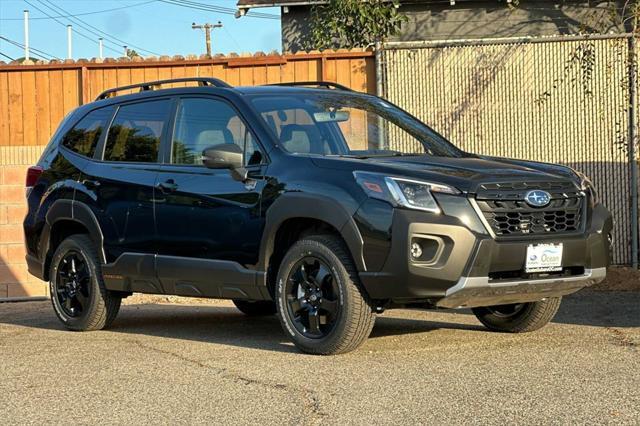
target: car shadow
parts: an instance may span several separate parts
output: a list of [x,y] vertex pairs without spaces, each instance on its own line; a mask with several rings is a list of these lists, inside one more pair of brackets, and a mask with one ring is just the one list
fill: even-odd
[[[142,334],[159,337],[190,340],[216,344],[240,346],[264,350],[288,352],[297,352],[284,332],[276,316],[258,317],[248,317],[231,307],[180,305],[129,305],[124,308],[121,314],[108,331],[138,335]],[[389,316],[393,313],[377,317],[370,338],[378,338],[429,332],[441,329],[449,329],[479,331],[484,329],[479,325],[469,325],[455,322],[433,321]]]
[[[234,346],[271,351],[288,352],[298,352],[284,332],[276,316],[256,317],[249,317],[241,313],[234,307],[205,304],[197,305],[165,304],[132,304],[123,306],[117,318],[106,331],[134,336],[149,336]],[[441,329],[448,329],[478,331],[484,330],[480,325],[470,325],[456,322],[434,321],[393,316],[393,311],[389,311],[383,315],[376,318],[376,322],[370,337],[375,338],[430,332]],[[58,331],[66,330],[54,315],[50,303],[44,302],[22,303],[21,306],[32,305],[29,314],[20,314],[20,304],[13,304],[12,309],[15,313],[6,312],[0,316],[0,324],[8,324],[26,327]]]
[[[258,317],[247,317],[232,306],[219,306],[208,304],[192,305],[170,304],[124,304],[118,317],[107,332],[133,336],[151,336],[282,352],[298,352],[283,331],[276,316]],[[603,327],[640,327],[640,293],[584,291],[565,298],[553,323]],[[434,320],[418,318],[406,318],[404,312],[396,316],[392,310],[378,317],[371,335],[372,339],[430,332],[443,329],[474,331],[486,331],[479,323],[469,323],[468,319],[461,320],[460,315],[473,315],[470,310],[446,310],[434,314]],[[0,324],[9,324],[25,327],[61,331],[65,329],[55,316],[49,302],[9,303],[0,314]]]
[[[563,298],[560,308],[552,321],[552,323],[601,327],[616,327],[623,328],[640,327],[640,292],[602,291],[596,291],[587,289]],[[460,315],[473,315],[471,310],[453,310],[448,312]]]

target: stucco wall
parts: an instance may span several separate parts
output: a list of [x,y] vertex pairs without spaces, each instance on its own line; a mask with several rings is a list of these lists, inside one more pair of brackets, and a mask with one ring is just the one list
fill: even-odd
[[[496,37],[535,36],[566,34],[575,34],[583,31],[609,33],[614,32],[622,32],[622,28],[613,25],[610,13],[610,7],[607,2],[576,3],[569,5],[551,1],[521,1],[518,7],[509,7],[504,2],[490,1],[459,1],[452,7],[448,2],[436,3],[408,4],[401,6],[400,11],[408,17],[401,34],[391,40],[413,41],[418,40],[440,40]],[[282,39],[283,51],[294,51],[303,50],[305,38],[309,36],[309,8],[305,6],[288,7],[288,13],[282,13]]]

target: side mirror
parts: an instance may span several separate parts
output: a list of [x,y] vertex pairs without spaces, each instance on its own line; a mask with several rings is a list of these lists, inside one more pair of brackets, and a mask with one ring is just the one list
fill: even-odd
[[243,150],[236,144],[228,143],[230,144],[220,144],[208,147],[203,152],[202,160],[205,167],[213,169],[229,169],[231,174],[234,179],[244,182],[247,178],[247,171],[243,166]]

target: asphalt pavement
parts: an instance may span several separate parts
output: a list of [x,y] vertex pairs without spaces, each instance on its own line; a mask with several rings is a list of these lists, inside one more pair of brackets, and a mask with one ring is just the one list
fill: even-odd
[[487,332],[468,311],[391,310],[378,317],[373,333],[364,346],[351,354],[329,357],[300,354],[284,335],[276,318],[246,318],[228,302],[212,304],[142,304],[135,298],[129,300],[110,330],[85,333],[65,331],[56,319],[49,302],[0,303],[0,421],[4,424],[42,423],[71,424],[212,423],[237,424],[424,424],[585,423],[640,424],[640,292],[582,292],[566,298],[554,322],[538,332],[518,335]]

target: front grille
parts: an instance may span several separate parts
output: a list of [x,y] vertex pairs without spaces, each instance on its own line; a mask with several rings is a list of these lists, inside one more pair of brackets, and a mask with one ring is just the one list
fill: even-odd
[[[483,216],[497,238],[520,237],[526,235],[540,236],[554,234],[568,234],[582,231],[584,197],[581,191],[571,182],[524,182],[522,183],[496,183],[480,185],[476,195],[476,201]],[[536,189],[545,190],[552,196],[549,204],[543,207],[532,207],[525,200],[525,194],[529,191]]]

